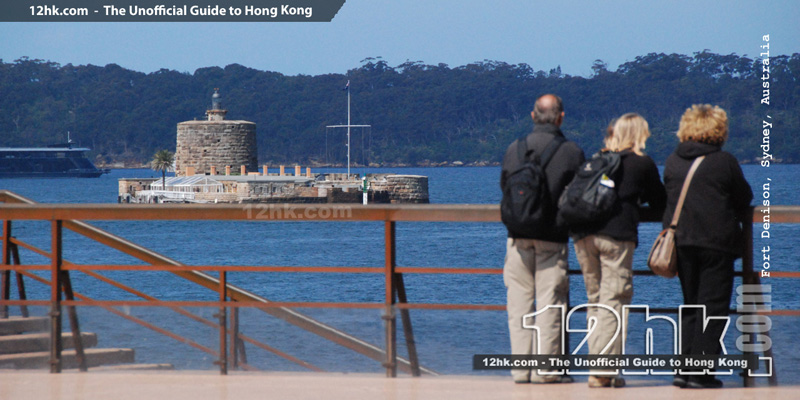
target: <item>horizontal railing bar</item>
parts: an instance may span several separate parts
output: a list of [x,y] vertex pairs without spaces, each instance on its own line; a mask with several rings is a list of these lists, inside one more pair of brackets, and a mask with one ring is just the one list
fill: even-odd
[[775,271],[777,272],[770,272],[770,278],[800,278],[800,272],[779,272]]
[[[317,266],[313,267],[299,266],[238,266],[218,265],[214,266],[204,265],[177,266],[169,265],[141,265],[69,264],[65,264],[62,270],[79,271],[83,272],[99,270],[110,271],[214,271],[237,272],[267,272],[290,273],[360,273],[385,274],[384,268],[376,267],[329,267]],[[423,267],[397,267],[397,273],[417,274],[502,274],[503,269],[493,268],[467,268]],[[0,265],[0,270],[50,270],[50,265],[27,264],[23,265]]]
[[[632,270],[633,275],[638,276],[656,276],[656,274],[650,270],[637,269]],[[574,275],[581,275],[582,271],[578,269],[569,269],[567,274]],[[743,276],[745,275],[743,271],[738,271],[734,271],[734,276]],[[759,275],[759,272],[754,272],[750,275],[755,276]],[[775,277],[774,275],[771,277]],[[790,274],[792,273],[787,273]]]
[[376,274],[384,272],[382,268],[372,267],[330,267],[316,266],[312,267],[300,266],[253,266],[231,265],[189,265],[185,266],[163,265],[115,265],[93,264],[84,264],[82,265],[70,265],[63,268],[65,270],[85,271],[94,270],[115,270],[138,271],[165,271],[169,272],[178,271],[214,271],[237,272],[277,272],[308,273],[371,273]]
[[769,312],[758,313],[761,314],[771,316],[800,316],[800,310],[773,310]]
[[[265,308],[287,306],[299,308],[364,309],[380,309],[385,306],[381,303],[335,303],[313,302],[275,302],[267,304],[256,302],[228,302],[206,301],[73,301],[63,300],[62,306],[101,307],[120,307],[124,306],[137,307],[201,307],[216,308],[221,307],[244,308]],[[484,311],[505,311],[506,306],[497,304],[455,304],[433,303],[398,303],[394,305],[399,309],[443,310]],[[49,301],[41,300],[0,300],[0,305],[15,306],[49,306]],[[800,316],[800,310],[792,309],[774,309],[770,311],[761,311],[756,314],[771,316]],[[675,314],[679,311],[675,308],[657,307],[650,307],[645,311],[651,313],[662,313]],[[633,308],[629,312],[638,313],[644,313],[645,309]],[[735,309],[731,309],[729,314],[739,314]],[[586,309],[580,309],[575,311],[581,313]],[[251,343],[256,340],[252,339]]]
[[[265,221],[405,221],[428,222],[500,222],[499,204],[382,204],[365,205],[351,204],[249,204],[243,205],[223,204],[35,204],[6,203],[0,206],[0,219],[23,220],[238,220]],[[769,223],[800,223],[800,206],[788,205],[777,205],[769,207],[755,207],[753,221],[761,224],[765,215],[769,215]],[[643,222],[659,222],[659,220],[643,218]],[[0,199],[4,198],[4,191],[0,191]]]
[[[78,265],[65,263],[63,270],[68,270],[85,272],[97,270],[120,271],[164,271],[168,272],[183,271],[215,271],[238,272],[267,272],[290,273],[356,273],[385,274],[385,269],[377,267],[328,267],[318,266],[314,267],[292,266],[226,266],[222,265],[214,266],[203,265],[192,266],[154,265],[118,265],[90,264]],[[395,272],[407,274],[491,274],[498,275],[504,273],[502,268],[459,268],[437,267],[397,267]],[[6,265],[0,264],[0,270],[20,271],[25,270],[49,270],[51,266],[38,264],[26,265]],[[772,272],[770,278],[800,278],[800,272]],[[656,276],[651,270],[632,270],[634,276]],[[571,269],[566,272],[571,275],[580,275],[583,271],[576,269]],[[735,271],[734,276],[744,276],[743,271]],[[757,272],[753,272],[753,276],[759,275]]]
[[402,205],[308,204],[202,205],[196,204],[82,204],[0,204],[0,219],[23,220],[235,220],[258,221],[415,221],[442,222],[500,222],[499,207],[491,205],[461,205],[439,204]]
[[0,271],[4,270],[15,271],[20,272],[18,271],[33,270],[49,270],[51,267],[48,265],[38,265],[40,264],[28,265],[24,264],[20,265],[12,265],[14,264],[8,265],[0,264]]
[[414,309],[437,310],[454,310],[477,311],[506,311],[506,305],[488,304],[450,304],[438,303],[434,304],[430,303],[396,303],[395,306],[399,309]]
[[65,306],[86,306],[119,307],[125,306],[134,307],[223,307],[246,308],[257,308],[261,309],[282,307],[299,308],[341,308],[364,309],[382,309],[386,306],[382,303],[370,303],[348,302],[341,303],[333,302],[274,302],[267,303],[248,301],[241,302],[237,301],[226,302],[214,301],[175,301],[159,300],[155,301],[143,300],[108,300],[72,301],[64,300],[60,303]]
[[[753,215],[754,213],[753,219],[754,223],[760,223],[765,222],[774,223],[800,223],[800,206],[794,205],[772,205],[774,206],[767,207],[759,206],[754,208]],[[768,220],[764,221],[764,216],[769,216]]]
[[395,270],[397,273],[412,274],[502,274],[503,269],[499,268],[463,268],[441,267],[396,267]]
[[4,300],[0,299],[0,305],[15,306],[50,306],[52,303],[48,300]]

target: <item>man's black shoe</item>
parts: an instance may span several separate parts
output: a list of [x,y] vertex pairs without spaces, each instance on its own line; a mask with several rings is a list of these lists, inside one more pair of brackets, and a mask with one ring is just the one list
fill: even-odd
[[724,385],[721,380],[708,376],[702,376],[697,378],[693,377],[689,379],[685,387],[693,389],[713,389],[720,388]]

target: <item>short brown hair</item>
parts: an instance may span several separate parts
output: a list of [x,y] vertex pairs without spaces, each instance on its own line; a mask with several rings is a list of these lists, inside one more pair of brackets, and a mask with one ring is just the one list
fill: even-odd
[[696,104],[686,110],[680,121],[679,129],[677,133],[680,142],[691,141],[716,145],[722,145],[727,140],[728,134],[728,120],[726,112],[720,107],[707,104]]

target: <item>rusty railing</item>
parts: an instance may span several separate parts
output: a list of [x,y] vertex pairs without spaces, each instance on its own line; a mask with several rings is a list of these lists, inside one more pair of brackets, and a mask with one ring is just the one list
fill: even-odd
[[[221,374],[227,373],[229,364],[246,369],[255,369],[246,362],[244,341],[313,370],[320,369],[238,332],[238,311],[240,307],[254,307],[343,346],[383,363],[388,377],[395,377],[398,369],[416,375],[436,372],[421,366],[418,361],[409,311],[413,309],[505,310],[505,305],[469,304],[428,304],[407,302],[403,274],[502,274],[502,268],[448,268],[402,267],[396,265],[395,231],[397,222],[500,222],[498,205],[310,205],[292,204],[293,213],[279,212],[283,205],[99,204],[39,204],[7,191],[0,191],[0,218],[3,222],[3,250],[1,311],[7,315],[7,306],[49,305],[51,309],[51,372],[60,372],[61,305],[67,307],[73,332],[79,332],[74,306],[99,306],[151,329],[218,357]],[[317,267],[185,265],[83,222],[94,220],[218,220],[241,221],[254,219],[268,221],[378,221],[384,224],[384,267]],[[329,302],[283,302],[271,301],[227,283],[227,272],[263,272],[356,273],[384,274],[385,291],[383,303]],[[96,273],[102,270],[134,270],[167,271],[219,293],[219,301],[163,301]],[[385,350],[324,324],[296,311],[293,307],[382,309],[385,326]],[[220,336],[219,351],[211,349],[164,329],[118,311],[115,307],[126,305],[166,307],[211,327],[219,328]],[[64,227],[135,257],[150,265],[76,265],[63,260],[61,238]],[[94,300],[72,290],[69,271],[79,271],[140,297],[141,301]],[[45,251],[12,237],[12,222],[18,220],[38,220],[51,222],[51,251]],[[742,271],[737,273],[745,283],[759,283],[759,275],[753,272],[752,224],[745,224],[747,240]],[[37,280],[51,287],[50,301],[26,300],[22,276]],[[771,206],[771,223],[800,223],[800,206]],[[19,246],[51,259],[49,265],[20,265]],[[399,311],[409,356],[407,360],[397,356],[397,311]],[[184,310],[188,306],[217,307],[217,321],[210,321]],[[9,300],[10,274],[16,272],[20,300]],[[800,310],[773,310],[763,314],[800,316]],[[773,278],[800,278],[799,272],[772,272]],[[49,281],[30,271],[48,270],[52,273]],[[653,275],[648,271],[634,271],[635,275]],[[218,277],[207,274],[208,270],[218,272]],[[63,291],[67,300],[60,299]],[[773,375],[769,382],[777,382]],[[745,379],[746,386],[753,380]]]

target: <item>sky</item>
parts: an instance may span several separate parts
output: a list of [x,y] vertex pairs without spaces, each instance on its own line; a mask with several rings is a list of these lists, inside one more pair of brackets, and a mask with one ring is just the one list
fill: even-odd
[[[594,60],[604,60],[613,71],[621,64],[651,52],[691,54],[707,49],[715,53],[758,56],[763,35],[770,34],[771,55],[800,53],[800,2],[793,0],[565,0],[561,1],[521,0],[347,0],[331,23],[228,22],[220,23],[145,23],[123,22],[0,23],[0,59],[7,63],[24,56],[66,64],[118,65],[132,70],[149,73],[163,68],[191,73],[200,68],[233,64],[290,75],[340,73],[359,67],[365,58],[381,56],[391,67],[410,60],[434,65],[444,63],[454,67],[488,59],[513,64],[526,63],[534,69],[547,71],[559,65],[566,74],[589,77]],[[164,3],[184,3],[188,0],[173,0]]]

